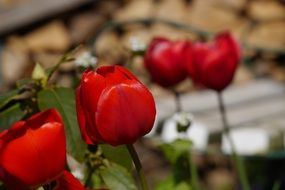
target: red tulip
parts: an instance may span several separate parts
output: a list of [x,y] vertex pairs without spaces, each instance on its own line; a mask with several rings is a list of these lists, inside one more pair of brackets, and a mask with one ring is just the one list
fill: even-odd
[[66,146],[64,129],[61,117],[55,109],[50,109],[48,110],[34,115],[27,120],[17,122],[9,129],[0,133],[0,179],[9,189],[20,190],[33,189],[47,183],[51,182],[62,174],[64,170],[66,161]]
[[152,95],[144,85],[134,76],[130,72],[124,68],[119,66],[105,66],[96,70],[96,72],[89,70],[84,72],[80,85],[76,91],[76,101],[77,115],[82,136],[87,144],[94,144],[104,142],[112,145],[129,144],[134,143],[139,138],[148,133],[152,128],[156,113],[154,100]]
[[187,59],[186,64],[186,68],[189,74],[192,78],[194,82],[201,84],[206,87],[217,91],[221,91],[229,85],[234,77],[235,71],[239,62],[240,58],[240,51],[239,47],[237,43],[230,34],[231,33],[225,32],[227,33],[222,33],[216,36],[214,43],[210,44],[206,43],[198,43],[194,44],[192,49],[190,49],[188,54],[192,54],[192,59]]
[[84,186],[80,183],[80,181],[75,178],[72,174],[67,171],[64,171],[63,175],[55,181],[57,182],[56,187],[52,190],[85,190]]
[[151,76],[153,81],[160,85],[164,87],[170,87],[177,84],[183,80],[187,77],[187,73],[183,66],[184,59],[184,55],[191,44],[189,41],[182,41],[172,42],[164,38],[154,38],[151,42],[146,52],[144,59],[144,64],[146,68],[149,72]]

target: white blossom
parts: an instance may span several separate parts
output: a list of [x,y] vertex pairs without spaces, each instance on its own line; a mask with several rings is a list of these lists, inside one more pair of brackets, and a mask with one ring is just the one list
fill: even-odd
[[87,67],[91,66],[94,67],[97,63],[97,58],[92,55],[91,52],[86,51],[82,53],[76,58],[75,63],[76,66],[80,66]]

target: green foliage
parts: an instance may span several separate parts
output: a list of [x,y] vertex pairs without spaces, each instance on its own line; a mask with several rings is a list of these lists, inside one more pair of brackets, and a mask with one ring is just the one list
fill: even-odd
[[0,110],[6,105],[17,97],[18,91],[17,89],[10,91],[0,95]]
[[192,143],[190,140],[185,140],[179,139],[175,141],[174,142],[161,145],[160,148],[168,160],[171,164],[174,164],[181,155],[185,153],[189,153]]
[[100,168],[100,175],[107,186],[109,188],[112,190],[136,190],[137,188],[132,177],[128,171],[123,167],[119,165],[114,163],[109,163],[111,164],[107,167],[104,167]]
[[110,145],[104,144],[100,145],[100,146],[102,149],[104,155],[107,159],[127,168],[130,172],[132,168],[132,161],[129,154],[127,149],[125,145],[121,145],[121,146],[114,147]]
[[166,158],[170,163],[172,167],[172,175],[168,177],[165,181],[163,181],[157,185],[155,189],[158,190],[163,190],[161,189],[168,190],[173,190],[171,189],[178,190],[184,190],[199,189],[198,181],[197,176],[196,169],[193,162],[192,163],[191,150],[192,142],[189,140],[185,140],[179,139],[173,142],[161,145],[160,148],[164,154]]
[[6,129],[10,128],[11,125],[15,122],[23,118],[25,114],[24,113],[20,108],[20,104],[18,103],[8,108],[1,112],[0,113],[0,131],[2,131]]
[[156,185],[154,189],[157,190],[192,190],[191,186],[188,183],[184,182],[183,182],[176,184],[174,178],[173,180],[173,176],[171,176],[166,179],[162,181],[158,184]]
[[[32,74],[32,78],[24,79],[17,82],[17,89],[11,91],[4,94],[0,95],[0,131],[9,128],[11,124],[21,119],[25,119],[38,112],[51,108],[56,108],[61,115],[64,122],[65,131],[67,140],[67,150],[70,155],[80,162],[84,161],[87,166],[86,182],[85,182],[88,187],[96,188],[107,187],[108,189],[123,190],[136,190],[137,188],[134,180],[130,172],[132,169],[133,164],[127,149],[125,146],[113,147],[109,145],[98,145],[99,149],[95,152],[89,152],[89,157],[86,156],[87,148],[86,144],[82,141],[76,115],[75,102],[75,94],[73,89],[56,87],[49,88],[47,87],[48,81],[61,64],[73,60],[71,55],[74,51],[63,56],[54,66],[47,70],[45,70],[37,63]],[[6,188],[0,183],[0,190]]]
[[[132,190],[136,189],[134,181],[130,172],[125,166],[121,166],[124,164],[130,167],[128,162],[129,156],[126,150],[125,146],[119,146],[115,148],[109,145],[99,145],[93,146],[88,145],[88,151],[85,157],[86,163],[87,168],[85,172],[85,186],[92,188],[97,188],[108,187],[108,189],[115,190],[119,189],[124,190]],[[127,162],[123,161],[126,158]]]
[[85,184],[89,187],[96,188],[100,188],[105,187],[104,181],[103,180],[99,174],[99,170],[97,171],[95,170],[92,174],[90,182],[87,184]]
[[0,131],[7,129],[15,122],[23,118],[25,114],[24,113],[21,109],[20,103],[19,105],[16,100],[20,97],[18,88],[14,90],[10,91],[0,95]]
[[64,121],[67,140],[67,149],[70,154],[79,161],[83,161],[84,154],[86,149],[86,144],[82,141],[77,121],[75,106],[75,99],[74,90],[67,88],[55,88],[53,89],[47,89],[43,90],[38,93],[38,104],[40,109],[43,110],[50,108],[56,108],[60,113]]

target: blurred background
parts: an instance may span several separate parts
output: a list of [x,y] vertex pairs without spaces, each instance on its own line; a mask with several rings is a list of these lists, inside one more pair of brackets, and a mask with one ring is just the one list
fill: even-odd
[[[256,189],[265,189],[259,182],[269,178],[269,188],[276,181],[281,184],[285,182],[284,172],[285,166],[285,138],[284,134],[285,120],[285,2],[281,0],[59,0],[0,0],[0,93],[5,92],[15,87],[17,80],[30,76],[36,63],[40,63],[44,68],[48,68],[55,64],[63,53],[81,44],[78,54],[79,58],[87,50],[95,54],[98,65],[131,63],[130,69],[149,87],[156,99],[158,111],[156,124],[154,129],[143,142],[138,142],[137,147],[144,163],[146,174],[153,188],[171,173],[171,167],[157,146],[162,142],[170,142],[179,137],[179,133],[167,129],[176,121],[175,110],[175,100],[171,92],[150,82],[149,77],[143,66],[143,57],[139,55],[134,55],[130,52],[144,50],[152,38],[156,36],[162,36],[174,40],[182,39],[199,40],[209,35],[226,30],[231,31],[242,47],[243,59],[238,69],[233,83],[224,93],[230,126],[234,128],[233,136],[238,152],[248,158],[249,171],[253,173],[252,181],[256,182]],[[222,144],[223,156],[209,153],[209,144],[221,130],[221,124],[216,95],[213,91],[195,89],[190,80],[186,80],[174,88],[182,94],[181,99],[182,110],[192,123],[185,137],[193,140],[194,157],[198,167],[200,177],[206,189],[233,189],[236,183],[236,174],[228,164],[228,157],[224,155],[230,152],[228,143],[224,140]],[[73,62],[62,65],[52,80],[62,86],[73,87],[77,84],[74,78],[76,71],[76,66]],[[135,21],[128,24],[124,21]]]

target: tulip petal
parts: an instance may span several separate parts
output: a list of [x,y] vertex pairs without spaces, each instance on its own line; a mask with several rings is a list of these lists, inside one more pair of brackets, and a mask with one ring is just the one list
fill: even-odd
[[155,114],[155,106],[153,98],[151,94],[136,77],[123,67],[117,66],[103,66],[96,70],[96,72],[88,71],[84,74],[80,85],[77,89],[76,95],[78,120],[81,130],[82,136],[88,144],[96,144],[102,142],[114,145],[133,143],[133,142],[150,131],[153,125]]
[[146,68],[149,72],[154,82],[155,82],[164,87],[169,87],[174,85],[186,78],[187,74],[183,67],[184,67],[184,60],[183,56],[190,43],[185,41],[172,42],[163,38],[154,38],[150,44],[146,52],[144,59],[144,63]]
[[208,87],[216,90],[219,91],[223,90],[224,88],[230,84],[233,78],[235,70],[235,68],[232,68],[233,64],[227,59],[225,54],[223,52],[215,51],[207,56],[203,66],[204,68],[203,73],[204,71],[203,80],[203,84]]
[[239,61],[241,57],[241,53],[239,45],[237,42],[229,32],[223,32],[221,33],[220,33],[216,36],[215,41],[216,44],[220,50],[229,52],[234,58],[237,62]]
[[110,87],[110,88],[105,90],[101,96],[98,103],[98,108],[96,114],[96,122],[97,126],[100,126],[98,130],[102,137],[104,141],[115,146],[121,144],[129,144],[133,143],[140,137],[148,133],[151,129],[153,125],[155,117],[155,106],[153,98],[150,92],[143,86],[139,83],[130,82],[129,84],[122,84]]
[[81,88],[80,85],[76,90],[76,103],[77,117],[81,134],[83,140],[88,144],[92,144],[92,141],[88,134],[87,129],[87,123],[85,119],[85,115],[84,111],[82,107],[81,100],[80,96],[81,96],[80,92]]
[[116,85],[117,84],[123,83],[129,80],[133,80],[138,81],[138,79],[132,74],[127,70],[119,66],[106,66],[98,68],[96,72],[101,75],[105,79],[106,83],[106,86]]
[[79,180],[75,178],[72,174],[67,171],[64,171],[63,175],[57,180],[57,186],[52,190],[85,190],[84,186],[81,184]]
[[[98,100],[102,92],[106,85],[105,78],[100,75],[92,71],[86,71],[83,76],[81,83],[77,90],[76,98],[77,104],[76,102],[77,108],[77,112],[79,123],[80,129],[81,129],[83,133],[82,132],[83,139],[86,140],[86,143],[89,144],[92,142],[94,144],[99,143],[101,138],[95,126],[95,122],[94,113],[96,112]],[[84,118],[84,124],[82,118]]]
[[220,91],[227,87],[233,80],[234,74],[240,58],[240,50],[238,45],[230,33],[226,32],[217,35],[213,43],[196,43],[193,47],[193,54],[194,56],[192,62],[187,63],[186,66],[188,72],[191,77],[196,84],[201,84],[206,87],[218,91]]
[[62,121],[58,112],[52,109],[36,114],[25,122],[16,122],[13,127],[2,135],[0,137],[3,142],[0,151],[0,163],[1,177],[3,178],[3,182],[8,186],[13,187],[18,184],[28,187],[35,187],[46,183],[58,177],[64,170],[66,158],[66,150],[65,135]]

